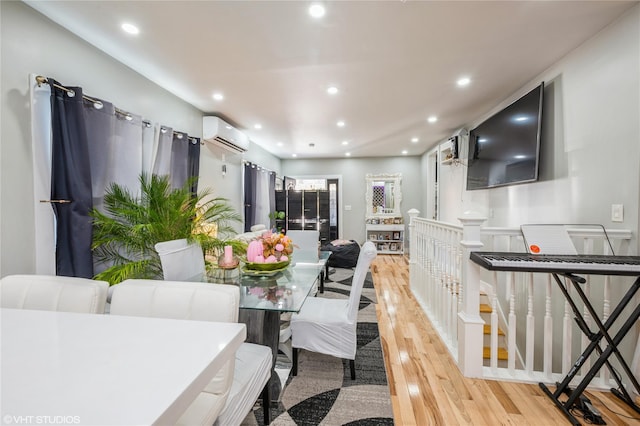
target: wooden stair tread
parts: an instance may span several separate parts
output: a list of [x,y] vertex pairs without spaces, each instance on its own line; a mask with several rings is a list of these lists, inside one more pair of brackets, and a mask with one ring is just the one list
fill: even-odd
[[[503,360],[508,360],[508,352],[505,348],[499,347],[498,348],[498,360],[504,361]],[[486,359],[490,359],[491,351],[490,347],[483,347],[483,358]]]
[[[491,333],[491,325],[489,324],[485,324],[483,327],[483,331],[485,335],[490,335]],[[505,334],[502,329],[498,328],[498,335],[502,335],[501,336],[505,335]]]
[[481,303],[480,306],[480,313],[492,313],[492,308],[491,306],[487,304]]

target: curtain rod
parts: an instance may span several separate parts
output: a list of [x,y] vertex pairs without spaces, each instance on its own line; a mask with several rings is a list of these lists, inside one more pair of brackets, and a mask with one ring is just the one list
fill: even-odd
[[[48,79],[45,77],[39,75],[35,77],[35,78],[39,86],[42,84],[49,84],[49,85],[64,91],[71,94],[71,96],[75,96],[75,91],[61,85],[54,83],[50,83]],[[114,106],[115,112],[130,118],[131,120],[132,116],[131,113],[120,109]],[[82,98],[86,100],[95,104],[103,105],[101,101],[97,100],[83,94]]]
[[257,168],[257,169],[266,171],[270,173],[276,173],[276,172],[272,170],[255,163],[247,160],[245,160],[243,158],[242,163],[244,164],[248,164],[252,166]]
[[[39,75],[34,78],[40,87],[43,84],[47,84],[71,94],[71,96],[75,96],[75,92],[73,90],[58,84],[49,82],[48,78]],[[132,114],[126,111],[120,109],[114,106],[114,109],[116,113],[123,115],[126,119],[131,120],[132,118]],[[100,100],[94,99],[88,96],[84,95],[81,97],[86,100],[95,104],[99,104],[102,108],[102,103]],[[173,131],[173,135],[177,135],[180,140],[183,137],[184,133],[182,132]],[[142,120],[142,122],[145,126],[150,127],[152,123],[148,120]],[[187,133],[188,140],[194,142],[198,142],[198,138],[188,136]],[[202,146],[205,143],[200,142]]]

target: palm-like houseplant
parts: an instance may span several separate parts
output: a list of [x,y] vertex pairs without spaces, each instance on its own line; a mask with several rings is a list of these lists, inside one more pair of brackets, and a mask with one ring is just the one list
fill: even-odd
[[235,233],[231,223],[241,221],[241,217],[228,203],[226,199],[218,197],[211,197],[211,191],[206,189],[194,194],[190,191],[190,181],[183,188],[173,189],[167,176],[149,175],[143,173],[140,177],[141,190],[139,197],[117,184],[112,184],[108,187],[104,199],[105,214],[94,209],[92,213],[94,226],[93,245],[95,259],[108,267],[94,278],[108,281],[112,285],[129,278],[162,278],[162,271],[160,259],[153,245],[159,242],[185,238],[191,241],[198,240],[206,254],[219,255],[225,245],[232,245],[235,252],[242,252],[246,245],[239,241],[229,240],[225,242],[224,238]]

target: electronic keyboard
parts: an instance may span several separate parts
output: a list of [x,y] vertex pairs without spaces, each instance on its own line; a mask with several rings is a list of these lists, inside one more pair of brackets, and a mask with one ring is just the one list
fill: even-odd
[[531,272],[566,273],[594,274],[605,275],[625,275],[636,276],[640,275],[640,256],[575,255],[540,255],[525,253],[501,252],[477,252],[471,252],[470,259],[477,264],[489,270],[502,271]]

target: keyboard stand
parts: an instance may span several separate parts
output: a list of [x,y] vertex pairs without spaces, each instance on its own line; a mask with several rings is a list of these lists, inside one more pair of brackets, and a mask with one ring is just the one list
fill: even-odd
[[[634,403],[633,399],[627,392],[618,373],[608,361],[609,357],[614,354],[637,392],[640,393],[640,386],[628,365],[622,357],[617,347],[635,323],[640,317],[640,304],[636,307],[616,334],[612,338],[608,331],[640,289],[640,276],[636,280],[615,308],[607,320],[603,324],[580,286],[585,282],[584,278],[568,273],[561,274],[570,280],[576,292],[591,316],[598,329],[596,333],[592,332],[586,322],[582,313],[556,273],[551,273],[574,313],[576,322],[583,333],[588,337],[591,342],[576,361],[561,383],[557,384],[555,392],[551,392],[549,388],[543,383],[538,384],[545,393],[567,417],[572,424],[581,425],[570,411],[575,406],[580,406],[582,400],[581,396],[588,385],[602,367],[606,365],[618,385],[618,389],[611,388],[611,392],[640,414],[640,408]],[[595,350],[598,354],[598,358],[573,391],[569,388],[569,384],[589,357]],[[558,398],[563,394],[568,395],[568,399],[563,402]],[[600,344],[603,339],[608,343],[603,351]],[[605,424],[600,418],[601,424]]]

